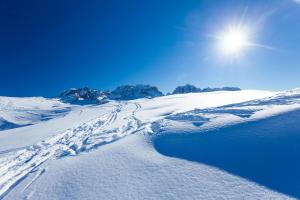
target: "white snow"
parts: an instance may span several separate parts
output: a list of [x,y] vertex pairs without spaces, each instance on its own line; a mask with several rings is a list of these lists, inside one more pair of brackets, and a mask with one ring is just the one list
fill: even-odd
[[157,135],[180,133],[199,133],[206,131],[246,122],[256,121],[295,110],[300,108],[300,94],[297,90],[279,93],[254,90],[233,91],[226,91],[172,95],[150,99],[141,99],[129,101],[112,101],[107,104],[95,106],[73,106],[61,103],[54,99],[32,98],[13,98],[1,97],[1,117],[14,116],[7,120],[17,124],[23,124],[17,118],[28,110],[34,110],[40,114],[58,109],[69,109],[63,114],[51,115],[51,119],[45,121],[26,115],[26,121],[33,125],[8,130],[0,131],[0,198],[7,199],[239,199],[243,198],[250,199],[275,199],[292,198],[287,194],[279,193],[268,187],[213,166],[178,158],[169,157],[161,154],[153,145]]
[[29,125],[39,123],[37,122],[48,120],[62,115],[68,111],[69,105],[61,103],[58,99],[48,99],[40,97],[23,98],[9,97],[0,97],[0,130]]

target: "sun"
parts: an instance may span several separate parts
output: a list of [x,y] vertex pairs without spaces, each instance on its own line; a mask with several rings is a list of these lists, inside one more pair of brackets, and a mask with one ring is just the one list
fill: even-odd
[[220,48],[223,53],[229,55],[237,55],[241,53],[248,45],[249,47],[249,39],[248,35],[246,31],[241,29],[242,28],[235,28],[231,27],[223,33],[218,37],[219,43]]

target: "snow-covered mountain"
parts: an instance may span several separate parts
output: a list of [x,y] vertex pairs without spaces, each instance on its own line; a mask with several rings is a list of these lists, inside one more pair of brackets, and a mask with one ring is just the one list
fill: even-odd
[[[62,102],[80,105],[99,104],[103,104],[109,102],[109,100],[132,100],[142,98],[152,98],[159,97],[165,95],[160,91],[159,91],[157,87],[148,85],[138,84],[136,85],[124,85],[118,87],[112,91],[105,91],[93,89],[86,87],[77,89],[75,88],[71,88],[62,92],[59,96]],[[201,89],[189,84],[184,85],[176,87],[172,94],[178,94],[195,93],[204,92],[227,91],[238,91],[242,89],[235,87],[209,88],[205,88]]]
[[116,89],[112,91],[109,97],[110,99],[117,100],[130,100],[142,98],[151,98],[163,96],[163,93],[158,90],[157,87],[152,86],[148,85],[144,85],[138,84],[140,85],[126,85],[117,87]]
[[64,91],[60,94],[60,98],[63,102],[68,103],[81,105],[96,104],[102,104],[106,103],[110,100],[130,100],[142,98],[152,98],[156,97],[163,96],[163,93],[159,91],[156,87],[148,85],[143,85],[126,85],[117,87],[114,91],[105,91],[97,90],[86,87],[78,89],[74,88],[69,89]]
[[93,89],[86,87],[78,89],[74,88],[71,88],[62,92],[60,95],[61,100],[64,102],[74,104],[84,105],[89,104],[101,104],[106,103],[108,102],[108,98],[109,92],[107,91],[102,91]]
[[179,94],[192,93],[207,92],[224,91],[237,91],[241,90],[240,88],[236,87],[227,87],[217,88],[213,88],[207,87],[209,88],[204,88],[202,89],[195,86],[193,85],[187,84],[185,85],[176,87],[172,93],[173,94]]
[[[15,124],[21,124],[24,114],[30,123],[23,127],[0,131],[0,199],[131,199],[287,199],[300,198],[300,162],[298,158],[300,154],[299,146],[300,140],[300,89],[296,89],[283,92],[274,92],[254,90],[206,92],[170,95],[153,98],[117,101],[121,97],[113,97],[108,103],[100,105],[73,105],[61,102],[57,99],[1,97],[1,117]],[[138,93],[127,87],[119,90],[114,95],[120,95],[124,98],[148,97],[149,93],[153,95],[161,95],[156,90],[150,87],[147,93],[140,89]],[[46,120],[35,120],[37,115],[31,115],[33,110],[38,112],[38,116],[53,114]],[[57,109],[63,110],[65,114],[56,114]]]
[[200,89],[202,88],[197,88],[196,86],[188,84],[187,84],[183,86],[180,86],[176,87],[172,93],[173,94],[180,94],[191,93],[195,93],[203,91]]

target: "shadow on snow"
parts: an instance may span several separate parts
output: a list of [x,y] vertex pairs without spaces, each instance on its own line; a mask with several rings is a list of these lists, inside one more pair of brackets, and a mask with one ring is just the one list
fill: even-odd
[[164,155],[198,162],[213,166],[255,182],[271,189],[300,199],[300,123],[300,110],[258,121],[246,123],[208,132],[184,134],[166,134],[158,136],[154,139],[154,145],[157,151]]

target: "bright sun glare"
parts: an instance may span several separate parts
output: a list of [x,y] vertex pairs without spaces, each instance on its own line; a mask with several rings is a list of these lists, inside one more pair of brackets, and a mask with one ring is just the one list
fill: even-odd
[[246,47],[249,45],[249,40],[247,32],[242,30],[243,29],[235,28],[231,28],[219,36],[219,41],[221,50],[226,54],[232,55],[236,55],[241,53],[244,49]]

